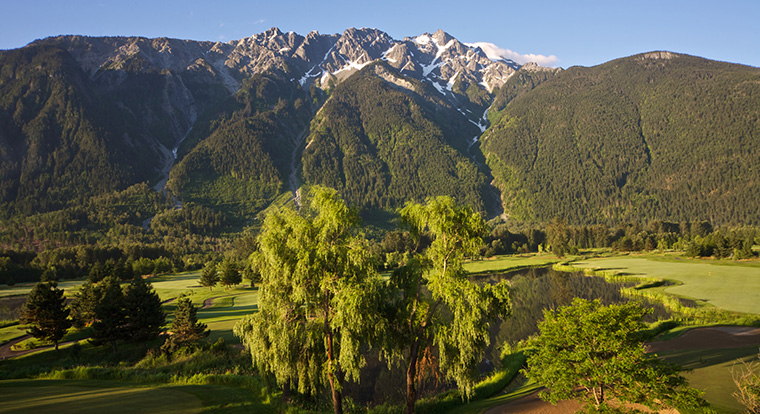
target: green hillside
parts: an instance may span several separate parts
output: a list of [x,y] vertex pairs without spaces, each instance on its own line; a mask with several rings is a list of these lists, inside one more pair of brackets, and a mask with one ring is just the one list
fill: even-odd
[[[467,153],[467,143],[480,132],[476,127],[457,114],[452,108],[419,82],[402,77],[394,69],[382,64],[376,64],[365,69],[337,86],[312,123],[303,157],[303,175],[306,183],[326,185],[338,189],[350,203],[361,207],[380,208],[395,208],[410,200],[420,201],[429,196],[449,194],[483,211],[487,208],[488,187],[486,177]],[[396,78],[397,84],[386,81],[381,76]]]
[[759,223],[760,219],[756,206],[759,202],[760,118],[760,69],[664,52],[655,52],[616,60],[592,68],[572,67],[508,102],[496,123],[483,136],[483,150],[502,193],[505,209],[512,217],[544,221],[560,216],[574,223],[643,222],[656,219],[681,220],[706,219],[716,223]]
[[235,218],[250,218],[263,209],[279,194],[286,189],[292,167],[291,156],[298,143],[298,137],[306,127],[313,112],[310,98],[298,85],[288,81],[286,74],[271,72],[249,78],[238,93],[224,101],[216,109],[197,122],[187,142],[181,149],[186,154],[172,171],[167,187],[184,201],[193,202],[220,210]]

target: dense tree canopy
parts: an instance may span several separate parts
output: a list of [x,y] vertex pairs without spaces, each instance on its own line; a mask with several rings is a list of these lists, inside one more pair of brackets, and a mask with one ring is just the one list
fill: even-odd
[[304,205],[299,212],[286,208],[270,213],[267,217],[258,240],[260,248],[253,258],[262,276],[259,301],[259,311],[238,323],[234,329],[251,353],[254,365],[276,377],[278,383],[287,388],[296,382],[301,392],[317,392],[326,378],[331,390],[335,414],[342,413],[342,390],[344,381],[358,378],[359,370],[365,363],[362,346],[375,326],[373,304],[377,302],[373,295],[379,282],[367,251],[366,240],[353,234],[358,219],[333,189],[313,186],[304,200]]
[[541,398],[553,403],[566,399],[576,399],[602,413],[611,402],[622,403],[630,402],[643,404],[653,409],[660,409],[664,407],[701,407],[707,405],[696,390],[688,388],[685,378],[679,375],[680,367],[661,361],[656,355],[647,353],[637,333],[643,327],[642,318],[647,310],[635,303],[615,304],[604,307],[598,299],[592,302],[576,298],[571,305],[544,311],[544,321],[539,324],[540,334],[532,343],[535,349],[528,358],[528,368],[525,372],[528,378],[549,388],[540,394]]
[[418,239],[421,233],[429,232],[434,239],[424,253],[393,273],[390,284],[400,294],[388,294],[391,333],[387,353],[401,352],[407,366],[406,385],[407,390],[406,413],[413,413],[417,396],[418,367],[422,353],[431,345],[437,346],[440,357],[440,368],[469,398],[478,375],[477,365],[482,359],[486,348],[490,341],[489,332],[490,322],[497,316],[508,316],[509,302],[507,282],[496,285],[478,285],[468,280],[463,265],[464,258],[478,255],[486,226],[480,214],[465,206],[457,205],[451,197],[443,196],[426,200],[425,204],[408,203],[401,211],[401,217]]

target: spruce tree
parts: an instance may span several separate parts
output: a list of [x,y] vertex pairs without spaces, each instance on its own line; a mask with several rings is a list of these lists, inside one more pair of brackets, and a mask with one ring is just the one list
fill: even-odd
[[93,324],[93,342],[97,344],[108,342],[110,343],[114,352],[116,352],[116,342],[125,338],[125,321],[126,319],[124,303],[125,303],[124,295],[118,280],[112,276],[104,278],[99,287],[101,294],[100,299],[95,308],[95,312],[96,320]]
[[57,281],[37,283],[27,297],[20,319],[22,323],[30,325],[28,333],[34,337],[40,339],[48,340],[54,343],[56,351],[58,350],[58,343],[63,337],[71,325],[69,318],[69,310],[65,306],[64,290],[57,288]]
[[205,287],[209,287],[211,292],[216,283],[219,281],[219,277],[216,265],[214,262],[208,262],[203,268],[201,272],[201,276],[199,280],[200,284]]
[[165,314],[161,305],[161,300],[151,285],[150,285],[139,276],[135,276],[127,288],[124,297],[124,302],[125,320],[124,329],[127,338],[136,341],[148,341],[157,338],[165,321]]
[[96,319],[95,307],[96,307],[100,300],[100,292],[98,286],[87,279],[80,289],[70,306],[73,325],[79,328],[91,325]]
[[177,301],[177,307],[174,314],[174,319],[171,326],[172,340],[175,344],[184,344],[196,341],[209,335],[206,324],[199,322],[196,315],[197,309],[192,303],[190,299],[183,297]]
[[227,287],[238,284],[242,282],[242,276],[240,272],[237,264],[234,260],[230,259],[224,259],[222,263],[219,266],[219,272],[221,273],[220,280],[221,284]]

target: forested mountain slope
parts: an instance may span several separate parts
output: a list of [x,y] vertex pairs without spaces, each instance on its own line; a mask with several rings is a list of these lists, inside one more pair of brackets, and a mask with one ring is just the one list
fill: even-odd
[[363,70],[338,86],[314,119],[303,155],[303,175],[307,183],[324,185],[336,188],[354,205],[376,208],[398,208],[409,200],[420,200],[437,195],[453,195],[483,211],[488,207],[488,200],[490,195],[486,176],[467,152],[472,138],[480,134],[479,128],[466,120],[432,88],[410,78],[406,78],[386,64],[378,63]]
[[760,69],[665,52],[653,52],[616,60],[592,68],[572,67],[510,101],[499,114],[489,114],[496,121],[483,137],[483,149],[502,196],[506,212],[514,217],[544,221],[559,216],[573,223],[705,219],[718,223],[759,223],[758,208],[760,180]]
[[760,162],[760,69],[658,51],[622,59],[591,68],[552,69],[488,57],[480,48],[465,45],[443,31],[396,40],[377,29],[349,29],[338,35],[284,33],[275,28],[249,38],[225,43],[158,38],[61,36],[37,41],[21,49],[0,52],[0,219],[0,228],[37,227],[48,219],[31,216],[59,212],[61,234],[77,229],[76,219],[91,199],[129,190],[148,200],[147,189],[168,190],[167,197],[130,212],[119,222],[142,228],[158,209],[180,204],[213,215],[216,231],[239,229],[254,222],[254,218],[280,196],[306,183],[334,186],[359,210],[390,209],[434,195],[450,194],[491,216],[503,212],[515,219],[546,221],[558,216],[572,223],[613,223],[652,220],[711,220],[717,223],[760,223],[758,187]]

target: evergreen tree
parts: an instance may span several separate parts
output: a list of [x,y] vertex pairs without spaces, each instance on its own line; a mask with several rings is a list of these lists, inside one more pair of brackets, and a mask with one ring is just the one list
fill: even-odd
[[56,351],[58,350],[58,343],[65,334],[71,325],[69,318],[69,309],[66,309],[63,289],[57,289],[57,281],[37,283],[27,297],[20,319],[21,323],[30,325],[28,333],[34,337],[40,339],[48,340],[54,343]]
[[219,276],[216,264],[213,262],[207,262],[204,266],[201,272],[201,276],[199,280],[200,285],[205,287],[209,287],[210,292],[219,280]]
[[125,338],[126,334],[124,327],[126,319],[124,302],[125,303],[124,295],[118,280],[112,276],[104,278],[99,287],[101,293],[101,297],[95,308],[95,312],[96,320],[93,324],[93,342],[97,344],[106,342],[110,343],[114,352],[116,352],[116,342]]
[[189,298],[184,297],[177,300],[177,307],[174,314],[174,319],[172,323],[171,330],[172,334],[171,339],[174,344],[184,344],[196,341],[208,336],[209,332],[206,324],[199,322],[196,315],[197,309],[192,303]]
[[220,280],[221,284],[227,287],[234,285],[240,284],[242,281],[242,276],[240,272],[237,264],[233,259],[225,258],[219,266]]
[[151,285],[139,276],[135,276],[127,288],[124,297],[125,324],[124,328],[125,332],[129,339],[136,341],[148,341],[157,338],[165,321],[165,314],[161,305],[161,300]]
[[100,300],[100,292],[97,285],[93,284],[90,280],[86,280],[84,284],[80,288],[79,292],[70,305],[73,322],[74,326],[81,328],[92,324],[96,319],[95,309]]

